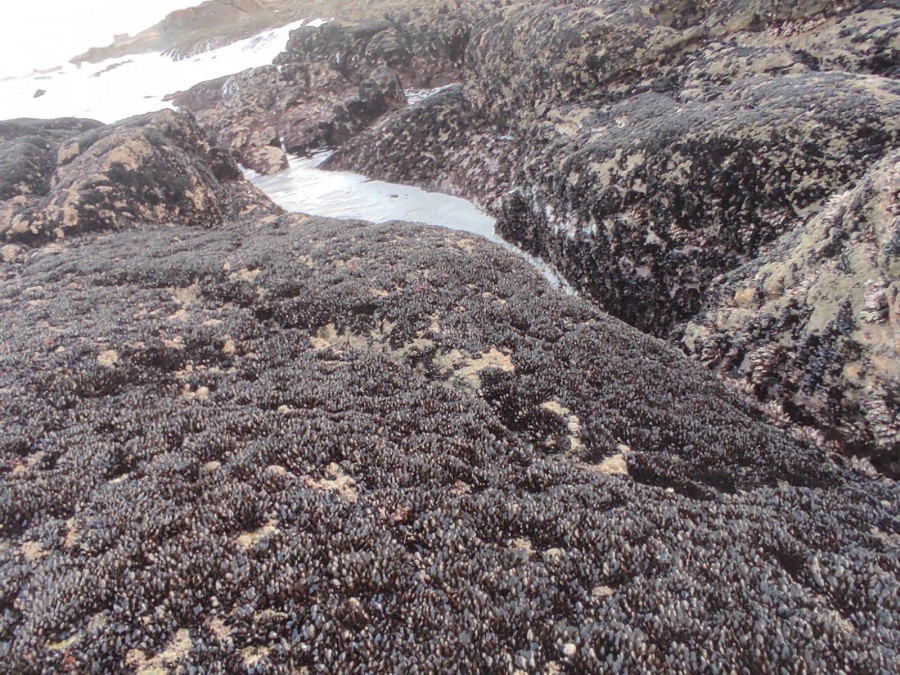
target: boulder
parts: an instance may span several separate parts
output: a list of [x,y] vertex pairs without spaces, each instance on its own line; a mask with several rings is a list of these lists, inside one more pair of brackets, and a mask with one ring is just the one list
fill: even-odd
[[[0,149],[0,156],[14,157],[13,170],[3,175],[4,201],[0,202],[0,234],[6,240],[35,243],[88,230],[117,229],[138,222],[179,222],[188,225],[210,227],[221,223],[226,190],[220,181],[233,178],[236,172],[231,161],[220,156],[212,160],[200,129],[191,116],[166,110],[134,118],[104,128],[91,122],[63,123],[44,138],[53,138],[53,133],[67,135],[67,139],[54,143],[47,139],[43,147],[33,144],[24,147],[35,149],[30,155],[21,151],[23,137],[4,142]],[[75,136],[73,129],[89,129]]]
[[243,165],[265,175],[287,168],[287,157],[279,151],[283,146],[291,153],[304,153],[326,146],[341,145],[393,109],[406,105],[402,87],[429,87],[460,80],[465,50],[472,27],[499,3],[494,0],[439,6],[430,3],[410,8],[406,13],[348,24],[333,20],[319,26],[303,26],[292,31],[284,52],[275,59],[277,74],[272,67],[256,68],[225,78],[200,84],[171,96],[176,105],[191,110],[212,133],[216,143],[232,150]]
[[398,74],[384,66],[378,67],[351,93],[344,82],[317,89],[311,87],[308,69],[295,64],[278,68],[273,66],[251,69],[235,75],[199,84],[189,90],[172,96],[173,103],[195,113],[201,123],[205,125],[214,143],[230,149],[243,166],[265,175],[275,173],[288,167],[285,151],[299,153],[339,144],[358,133],[387,112],[406,104],[406,98]]
[[332,118],[324,123],[324,145],[338,146],[371,124],[377,119],[389,111],[406,105],[407,100],[398,73],[385,66],[379,66],[360,86],[358,94],[342,102],[335,107]]
[[49,189],[51,176],[55,165],[57,149],[61,142],[71,137],[100,126],[99,122],[71,118],[48,121],[23,119],[0,122],[0,202],[19,196],[23,197],[45,195]]
[[284,86],[275,66],[264,66],[196,85],[189,90],[172,96],[175,104],[196,114],[198,121],[204,126],[211,142],[230,151],[243,166],[265,175],[288,168],[287,158],[282,147],[281,116],[277,103]]

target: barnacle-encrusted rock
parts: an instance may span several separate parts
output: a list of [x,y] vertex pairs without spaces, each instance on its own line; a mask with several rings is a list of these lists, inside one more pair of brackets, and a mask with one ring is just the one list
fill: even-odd
[[[190,225],[212,226],[226,215],[222,208],[227,192],[220,180],[232,180],[237,172],[230,158],[210,152],[196,123],[190,115],[161,111],[105,127],[89,122],[58,122],[40,127],[39,135],[0,139],[0,153],[13,158],[12,169],[1,178],[3,191],[0,203],[0,235],[7,241],[35,242],[88,230],[117,229],[134,222],[177,222]],[[15,122],[3,124],[7,128],[35,126],[39,123]],[[23,143],[35,153],[21,150]]]
[[[415,104],[403,108],[363,132],[351,142],[342,144],[323,165],[329,169],[349,169],[395,182],[418,185],[429,189],[470,198],[489,208],[499,206],[501,197],[509,190],[517,156],[517,146],[511,137],[500,138],[473,110],[460,84],[444,87]],[[478,148],[478,154],[471,152],[471,148]]]
[[433,86],[459,80],[471,27],[499,2],[492,0],[464,3],[415,6],[398,14],[348,25],[333,20],[320,26],[303,26],[293,31],[284,51],[275,61],[278,66],[251,69],[235,75],[196,85],[187,91],[173,94],[173,102],[194,112],[213,135],[216,143],[232,150],[243,165],[268,175],[287,167],[285,155],[280,148],[299,153],[345,142],[389,111],[406,104],[401,88]]
[[900,635],[900,488],[847,467],[809,439],[790,439],[708,372],[672,347],[553,289],[526,261],[469,234],[402,223],[380,226],[283,214],[242,181],[231,181],[220,209],[229,216],[214,229],[179,221],[80,234],[21,254],[0,270],[0,660],[16,673],[138,670],[390,672],[675,671],[800,668],[826,672],[893,669]]
[[[853,187],[871,167],[900,143],[900,86],[896,80],[900,51],[900,8],[864,3],[740,1],[666,3],[621,0],[550,2],[514,2],[477,24],[470,33],[463,86],[398,111],[343,145],[327,165],[466,195],[497,213],[500,234],[553,264],[571,284],[600,307],[642,329],[680,344],[684,324],[703,309],[700,325],[718,312],[712,298],[724,298],[730,331],[746,349],[763,348],[743,368],[763,373],[766,384],[743,388],[759,397],[776,420],[801,422],[851,453],[892,457],[896,397],[892,386],[862,378],[844,398],[838,393],[846,376],[823,380],[819,361],[799,363],[789,371],[804,382],[787,385],[771,359],[785,359],[805,331],[793,335],[777,349],[753,327],[740,324],[747,315],[728,312],[731,288],[717,289],[725,274],[750,264],[788,230],[797,233],[836,196]],[[850,368],[861,358],[893,373],[899,355],[868,340],[853,340],[854,353],[840,348],[829,355],[832,371]],[[846,287],[836,287],[829,301],[810,295],[808,311],[840,321],[833,308],[861,303]],[[882,313],[886,289],[876,279],[869,283],[867,316]],[[711,365],[725,363],[707,340],[691,353]],[[718,372],[732,371],[745,354],[739,348]],[[783,265],[810,270],[810,261],[782,259]],[[727,352],[733,336],[714,339]]]
[[896,353],[900,342],[900,262],[900,203],[900,155],[895,153],[876,165],[856,187],[831,199],[825,209],[814,217],[800,220],[762,255],[718,280],[704,310],[687,327],[683,340],[686,351],[724,375],[739,381],[751,394],[776,407],[787,423],[820,430],[823,437],[873,457],[888,472],[898,476],[900,453],[900,364]]
[[47,120],[30,120],[25,119],[0,122],[0,202],[20,196],[45,195],[49,189],[49,180],[56,163],[56,149],[62,141],[93,128],[100,126],[99,122],[71,119]]
[[900,139],[900,88],[894,78],[900,41],[900,9],[831,2],[789,3],[739,1],[679,4],[610,0],[602,2],[515,2],[504,12],[495,12],[473,28],[466,55],[465,91],[401,110],[345,145],[329,165],[468,195],[500,215],[499,231],[507,238],[548,259],[579,289],[604,309],[660,337],[699,310],[709,280],[757,255],[761,246],[779,236],[798,215],[820,207],[828,196],[847,188]]
[[664,94],[642,93],[602,109],[577,105],[557,108],[545,119],[533,124],[521,150],[527,159],[504,206],[498,228],[509,238],[542,255],[566,272],[567,279],[608,311],[649,332],[664,335],[673,323],[693,315],[699,308],[709,280],[757,255],[761,246],[778,236],[796,217],[861,176],[884,151],[900,141],[900,84],[886,78],[830,73],[748,78],[719,89],[715,100],[683,100]]
[[246,167],[265,175],[288,168],[286,151],[302,152],[338,144],[358,133],[388,111],[406,105],[406,98],[397,73],[384,66],[376,68],[351,94],[346,82],[319,83],[312,87],[308,70],[288,65],[279,70],[274,66],[265,66],[200,84],[173,96],[173,103],[194,112],[213,142],[228,149]]
[[342,102],[334,108],[333,117],[325,123],[323,145],[336,146],[353,136],[390,110],[405,106],[407,101],[398,73],[386,66],[379,66],[361,84],[358,94]]
[[[270,65],[201,83],[184,92],[180,92],[172,96],[175,105],[192,112],[203,126],[210,141],[228,150],[243,166],[263,174],[270,174],[286,168],[288,164],[282,141],[282,122],[289,108],[296,103],[296,97],[291,100],[291,91],[304,89],[294,79],[292,73],[279,74],[278,69]],[[308,115],[308,109],[302,113]]]
[[503,5],[499,0],[477,0],[473,2],[417,3],[407,8],[401,5],[381,18],[346,25],[337,19],[320,26],[305,26],[292,31],[284,52],[275,61],[279,64],[295,63],[327,68],[336,71],[349,80],[361,81],[376,67],[383,65],[398,71],[408,84],[414,86],[431,86],[458,79],[472,28],[492,10]]

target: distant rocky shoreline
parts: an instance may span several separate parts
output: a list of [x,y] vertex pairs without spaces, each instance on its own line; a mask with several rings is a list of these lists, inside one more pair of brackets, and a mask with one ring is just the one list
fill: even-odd
[[[888,4],[730,0],[700,5],[610,2],[468,2],[430,5],[296,30],[276,63],[176,93],[178,107],[108,125],[78,119],[0,121],[0,662],[11,672],[687,672],[893,672],[900,658],[900,443],[897,303],[900,241],[900,9]],[[564,296],[517,256],[473,235],[401,222],[381,226],[285,213],[242,177],[238,163],[265,174],[284,167],[286,150],[301,152],[334,145],[330,166],[467,196],[494,212],[504,236],[553,263],[582,297]],[[410,105],[404,91],[453,85]]]

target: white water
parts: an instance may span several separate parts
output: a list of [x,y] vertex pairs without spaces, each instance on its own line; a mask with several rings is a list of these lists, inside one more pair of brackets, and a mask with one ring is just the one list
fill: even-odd
[[364,220],[378,224],[394,220],[418,222],[472,233],[499,244],[536,266],[552,284],[570,294],[575,291],[549,266],[501,239],[495,232],[495,220],[482,212],[472,203],[463,199],[439,193],[430,192],[414,187],[368,179],[362,175],[340,171],[326,171],[317,167],[329,157],[329,152],[320,152],[308,158],[290,158],[290,169],[274,175],[262,176],[245,168],[245,176],[264,192],[277,204],[286,210],[320,216]]
[[[302,20],[177,62],[159,53],[131,55],[79,67],[66,63],[59,71],[0,81],[0,119],[23,117],[52,118],[72,116],[90,118],[109,123],[135,115],[171,107],[163,98],[172,93],[189,88],[197,83],[233,74],[246,69],[269,64],[284,49],[290,31],[306,23],[318,25],[323,21]],[[47,91],[42,97],[33,98],[37,89]]]
[[330,155],[323,151],[308,158],[290,158],[290,169],[271,176],[260,176],[250,171],[245,171],[246,175],[275,202],[287,210],[329,217],[363,219],[377,224],[395,220],[408,220],[468,231],[495,241],[494,219],[478,210],[471,202],[444,194],[427,192],[418,188],[369,179],[361,175],[346,172],[321,170],[317,167]]
[[0,78],[25,75],[37,69],[51,68],[92,47],[110,43],[116,34],[136,34],[153,25],[170,12],[200,4],[200,0],[153,0],[149,2],[114,0],[28,0],[24,2],[6,0],[3,4],[2,20],[0,24]]

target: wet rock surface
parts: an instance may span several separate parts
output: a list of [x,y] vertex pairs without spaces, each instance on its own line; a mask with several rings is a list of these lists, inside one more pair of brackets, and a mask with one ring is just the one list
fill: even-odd
[[898,486],[856,473],[813,444],[790,439],[674,348],[551,288],[536,270],[500,247],[463,233],[402,223],[377,226],[283,214],[259,196],[214,229],[155,224],[65,238],[0,267],[0,417],[5,432],[0,443],[0,657],[15,672],[178,669],[411,670],[693,670],[750,663],[816,669],[892,668],[896,661],[900,522]]
[[229,155],[206,146],[202,131],[190,114],[161,111],[105,127],[90,121],[61,121],[46,123],[15,121],[0,125],[0,200],[0,236],[7,242],[35,243],[88,230],[118,229],[136,222],[178,223],[196,226],[211,226],[226,215],[221,208],[228,198],[223,182],[240,176]]

